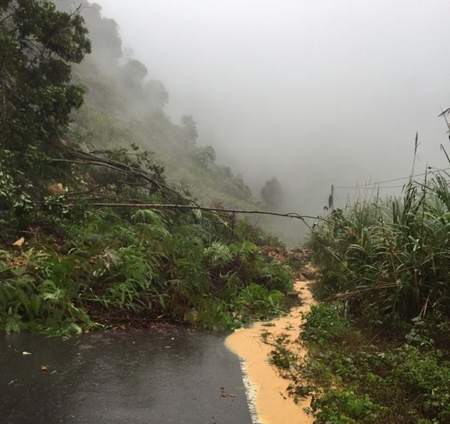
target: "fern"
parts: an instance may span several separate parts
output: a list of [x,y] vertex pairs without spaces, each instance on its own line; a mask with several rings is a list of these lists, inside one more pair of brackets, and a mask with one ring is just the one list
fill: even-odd
[[260,249],[252,242],[248,240],[244,240],[243,242],[239,243],[234,243],[229,246],[230,250],[231,251],[233,256],[237,256],[239,259],[243,260],[247,260],[250,256],[260,252]]
[[228,246],[220,242],[214,241],[211,246],[205,249],[205,255],[209,260],[211,266],[215,266],[222,265],[229,262],[233,258],[233,254]]
[[12,332],[15,333],[19,333],[23,325],[22,321],[22,317],[18,314],[13,312],[12,308],[9,308],[8,311],[6,318],[5,329],[6,333],[9,334]]

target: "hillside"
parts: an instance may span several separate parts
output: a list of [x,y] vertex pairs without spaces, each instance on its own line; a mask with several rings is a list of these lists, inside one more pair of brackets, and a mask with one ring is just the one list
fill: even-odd
[[[167,177],[181,187],[187,189],[204,204],[221,203],[228,206],[251,207],[263,207],[264,205],[256,200],[241,176],[234,175],[229,167],[217,164],[215,150],[210,146],[197,146],[198,130],[194,117],[185,115],[179,124],[173,123],[163,109],[169,101],[170,95],[161,81],[154,80],[143,63],[124,52],[117,25],[114,20],[102,18],[100,6],[84,1],[80,1],[80,14],[84,17],[92,44],[92,54],[88,55],[83,62],[75,67],[73,74],[73,81],[85,87],[86,91],[82,108],[73,115],[73,122],[66,138],[99,150],[108,147],[128,147],[132,144],[151,151],[160,163],[164,166]],[[64,0],[57,2],[59,7],[69,13],[73,11],[74,5],[73,1]]]
[[[280,313],[284,306],[284,294],[292,288],[292,269],[267,255],[272,245],[283,251],[280,242],[252,223],[220,210],[222,206],[258,206],[245,183],[228,168],[216,164],[213,148],[196,146],[197,130],[193,117],[184,116],[180,125],[173,124],[163,110],[169,96],[162,83],[149,79],[144,65],[135,59],[125,60],[115,22],[102,18],[97,7],[86,2],[74,10],[72,1],[48,1],[10,0],[0,5],[1,98],[0,109],[0,227],[1,231],[0,270],[0,327],[9,332],[25,329],[48,334],[66,334],[128,323],[141,327],[159,320],[188,322],[211,328],[233,328],[248,320]],[[199,202],[216,205],[217,212],[191,210]]]

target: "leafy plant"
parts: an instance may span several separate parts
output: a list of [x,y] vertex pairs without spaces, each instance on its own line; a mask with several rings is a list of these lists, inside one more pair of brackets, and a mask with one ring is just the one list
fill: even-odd
[[352,390],[343,391],[334,389],[332,390],[327,390],[319,397],[314,399],[311,404],[312,410],[316,412],[315,417],[317,423],[323,423],[344,424],[368,422],[374,422],[377,418],[377,408],[368,395],[357,396]]
[[[422,344],[417,347],[409,344],[394,342],[381,338],[381,342],[374,344],[374,338],[367,324],[346,318],[335,305],[327,305],[321,304],[311,310],[303,327],[302,339],[309,352],[300,367],[300,375],[297,381],[308,381],[308,385],[312,386],[313,398],[311,405],[318,423],[337,422],[374,423],[447,422],[449,413],[450,365],[443,352]],[[291,391],[296,392],[296,385]],[[374,336],[379,336],[380,330]]]

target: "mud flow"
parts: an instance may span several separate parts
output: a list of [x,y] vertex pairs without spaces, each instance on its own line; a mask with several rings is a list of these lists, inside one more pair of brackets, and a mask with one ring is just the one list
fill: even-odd
[[302,313],[309,311],[313,300],[308,287],[308,281],[297,281],[294,286],[302,302],[301,306],[292,308],[289,315],[269,322],[260,322],[255,324],[250,328],[242,329],[235,332],[227,338],[225,343],[227,347],[241,358],[242,366],[254,423],[267,424],[308,424],[313,423],[313,417],[308,415],[304,410],[310,403],[309,397],[296,404],[291,396],[289,397],[287,390],[290,381],[281,376],[276,366],[270,364],[268,360],[273,347],[269,344],[264,343],[261,337],[263,332],[269,331],[275,339],[282,334],[286,334],[290,341],[289,348],[300,358],[306,354],[300,347],[297,341],[300,333],[300,326],[302,322]]

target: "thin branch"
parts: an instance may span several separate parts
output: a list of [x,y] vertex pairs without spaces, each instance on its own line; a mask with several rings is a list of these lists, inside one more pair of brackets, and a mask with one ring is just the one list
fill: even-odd
[[70,15],[70,17],[74,17],[72,16],[80,14],[82,9],[84,9],[83,5],[81,4],[80,3]]
[[90,165],[101,166],[109,168],[117,171],[121,171],[132,175],[139,176],[146,180],[148,182],[155,185],[159,188],[163,185],[159,182],[137,170],[132,170],[134,169],[125,165],[119,166],[113,162],[107,161],[97,158],[95,160],[85,160],[63,159],[52,159],[52,162],[62,162],[83,165]]
[[[124,207],[152,209],[174,209],[197,210],[213,212],[222,212],[238,214],[254,214],[275,216],[299,219],[301,220],[310,219],[321,220],[326,221],[326,219],[318,216],[301,215],[296,213],[278,213],[265,211],[249,210],[240,210],[232,209],[214,208],[198,206],[188,205],[166,204],[140,203],[92,203],[89,205],[96,207]],[[73,204],[69,204],[66,206],[76,206]]]
[[112,181],[108,181],[99,185],[97,185],[87,190],[83,191],[77,191],[79,192],[73,191],[69,192],[62,194],[67,197],[72,196],[89,195],[101,188],[111,184],[111,185],[115,184],[120,181],[118,180],[114,180]]
[[11,17],[12,17],[12,13],[6,16],[2,19],[0,21],[0,25],[3,25],[4,22]]
[[[52,159],[53,162],[63,162],[84,165],[82,164],[107,167],[119,171],[142,178],[156,188],[164,199],[170,202],[170,200],[164,190],[170,192],[178,198],[182,199],[181,194],[176,190],[161,181],[154,178],[154,176],[147,172],[132,167],[116,160],[102,158],[91,154],[76,150],[68,149],[68,154],[75,159]],[[190,203],[194,203],[191,200]]]
[[[327,220],[317,216],[302,215],[295,213],[281,213],[253,210],[244,210],[204,207],[196,204],[192,200],[188,200],[190,204],[186,205],[180,204],[142,203],[132,200],[127,202],[115,203],[93,202],[91,198],[89,204],[95,207],[110,207],[117,208],[124,207],[152,209],[164,209],[195,210],[206,211],[214,213],[249,214],[253,214],[275,216],[299,219],[309,227],[309,224],[304,220],[308,219],[321,220]],[[154,186],[163,194],[163,188],[170,191],[182,199],[180,193],[161,182],[155,179],[148,173],[111,159],[100,158],[91,154],[75,150],[70,150],[69,153],[74,159],[53,159],[52,162],[63,162],[82,165],[92,165],[105,167],[140,177]],[[68,204],[70,208],[76,204]]]

